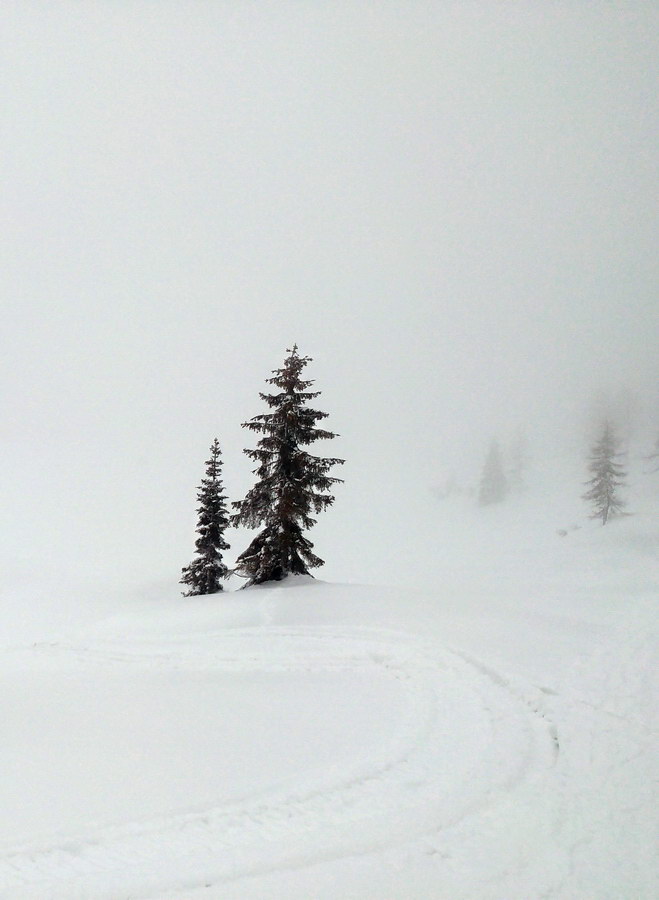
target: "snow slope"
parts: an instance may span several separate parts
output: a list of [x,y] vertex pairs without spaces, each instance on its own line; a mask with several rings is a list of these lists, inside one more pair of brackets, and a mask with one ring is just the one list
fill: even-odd
[[190,900],[240,898],[539,900],[543,898],[653,898],[659,894],[655,853],[657,833],[657,534],[650,514],[621,521],[604,530],[587,525],[563,538],[544,523],[529,529],[529,515],[522,505],[455,524],[461,511],[451,509],[451,525],[436,533],[442,575],[425,589],[332,585],[303,578],[210,598],[161,597],[114,604],[89,594],[70,601],[86,613],[45,626],[42,613],[30,639],[26,616],[4,642],[1,654],[3,743],[0,752],[0,898]]

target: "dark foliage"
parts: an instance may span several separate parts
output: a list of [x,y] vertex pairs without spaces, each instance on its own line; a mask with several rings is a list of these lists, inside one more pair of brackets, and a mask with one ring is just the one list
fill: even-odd
[[295,345],[281,367],[266,382],[277,388],[279,392],[259,395],[272,411],[254,417],[242,426],[262,436],[254,449],[245,449],[245,453],[258,464],[254,472],[258,480],[243,500],[232,504],[237,511],[231,519],[233,525],[262,529],[237,560],[236,571],[249,579],[249,585],[280,580],[290,574],[309,574],[309,570],[322,565],[324,561],[313,553],[313,545],[303,533],[316,523],[311,514],[318,514],[333,503],[334,498],[328,491],[341,480],[328,475],[331,466],[344,463],[341,459],[315,457],[303,449],[317,440],[334,438],[336,434],[315,426],[328,414],[308,408],[306,404],[321,392],[308,391],[313,382],[301,379],[301,371],[312,359],[299,356]]
[[182,569],[182,577],[180,583],[186,585],[190,588],[183,596],[190,596],[217,593],[223,590],[222,580],[228,576],[228,570],[222,559],[222,551],[230,548],[224,537],[224,532],[229,524],[221,476],[221,455],[219,442],[216,437],[210,449],[211,456],[206,462],[206,476],[202,481],[197,493],[199,518],[196,530],[199,536],[195,542],[197,557],[186,567]]

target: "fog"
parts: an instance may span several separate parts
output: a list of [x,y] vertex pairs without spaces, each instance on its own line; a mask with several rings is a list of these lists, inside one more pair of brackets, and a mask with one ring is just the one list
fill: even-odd
[[[314,360],[307,370],[339,439],[315,452],[346,457],[335,506],[318,527],[317,550],[329,561],[323,577],[359,581],[359,567],[346,545],[361,536],[370,559],[389,558],[397,530],[414,531],[414,506],[450,475],[475,481],[490,437],[509,440],[521,429],[542,452],[581,452],[588,410],[604,396],[627,408],[643,435],[659,430],[657,271],[657,9],[653,4],[475,3],[160,2],[3,3],[0,15],[2,215],[1,496],[3,581],[37,571],[52,584],[79,577],[126,585],[175,580],[193,552],[196,487],[214,435],[222,441],[227,492],[237,500],[251,483],[250,462],[240,451],[254,442],[239,424],[264,410],[257,392],[294,342]],[[370,529],[391,533],[387,547],[367,539]],[[231,542],[239,553],[249,537],[243,532]]]

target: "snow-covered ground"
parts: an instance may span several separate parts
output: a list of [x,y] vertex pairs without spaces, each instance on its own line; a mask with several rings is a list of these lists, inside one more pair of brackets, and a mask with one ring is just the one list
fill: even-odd
[[[581,519],[577,530],[560,517],[560,506],[531,494],[479,512],[467,498],[429,503],[422,530],[427,549],[412,556],[413,534],[397,542],[402,585],[365,586],[298,579],[215,597],[182,599],[174,586],[156,595],[114,599],[93,590],[66,593],[66,604],[52,602],[48,586],[23,582],[3,596],[5,630],[1,653],[0,897],[10,900],[264,900],[358,900],[526,900],[582,898],[644,900],[659,896],[657,873],[657,631],[659,533],[655,523],[657,488],[650,481],[634,500],[636,514],[602,528]],[[363,554],[357,533],[346,551]],[[415,577],[403,565],[408,549]]]

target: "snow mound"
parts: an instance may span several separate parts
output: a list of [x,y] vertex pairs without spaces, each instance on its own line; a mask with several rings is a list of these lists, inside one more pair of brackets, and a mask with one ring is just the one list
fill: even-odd
[[[652,603],[637,603],[633,617],[594,634],[593,646],[556,679],[555,653],[548,655],[536,638],[549,619],[495,605],[488,619],[467,604],[461,615],[445,597],[297,579],[227,595],[140,603],[46,641],[7,647],[2,655],[6,741],[2,752],[4,829],[0,830],[0,896],[4,898],[93,898],[236,897],[336,897],[368,897],[471,898],[569,896],[591,884],[605,858],[615,858],[619,880],[601,876],[597,897],[621,896],[621,885],[634,884],[634,897],[650,897],[651,866],[644,841],[631,842],[624,828],[653,814],[643,781],[652,765],[649,730]],[[491,640],[505,628],[515,643],[533,642],[546,667],[545,678],[508,649]],[[555,634],[580,627],[556,614]],[[573,644],[558,644],[565,662]]]

